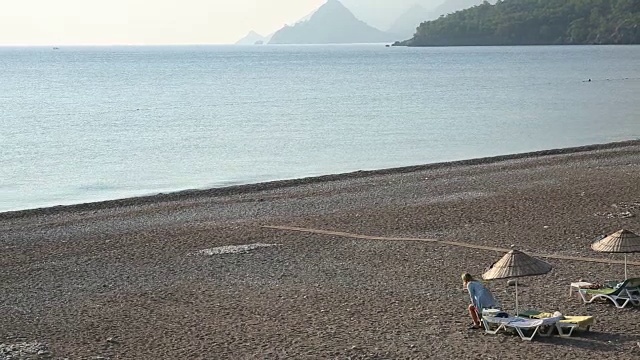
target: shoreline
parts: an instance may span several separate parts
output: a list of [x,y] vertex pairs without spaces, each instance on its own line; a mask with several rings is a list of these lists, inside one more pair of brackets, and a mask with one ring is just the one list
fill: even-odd
[[0,220],[14,219],[34,215],[49,215],[67,212],[102,210],[109,208],[135,206],[174,201],[188,200],[209,197],[246,194],[269,190],[288,188],[302,185],[369,177],[372,176],[407,173],[452,167],[483,165],[506,161],[594,151],[621,148],[640,145],[640,139],[622,141],[534,151],[528,152],[434,163],[372,170],[360,170],[351,172],[263,182],[204,189],[191,189],[179,190],[172,192],[115,199],[66,205],[61,205],[0,212]]
[[[640,140],[453,162],[353,173],[211,190],[22,212],[23,216],[0,221],[0,246],[2,250],[0,279],[4,316],[0,326],[0,343],[45,348],[53,358],[229,358],[332,358],[377,359],[476,358],[479,351],[488,358],[519,359],[536,352],[542,359],[586,357],[637,357],[640,332],[629,312],[604,303],[585,304],[578,298],[567,298],[568,284],[579,280],[597,283],[627,277],[622,254],[595,253],[590,246],[593,240],[622,229],[640,233]],[[467,330],[469,295],[459,290],[461,272],[478,276],[512,248],[543,258],[553,267],[549,274],[524,278],[518,295],[520,308],[597,318],[592,331],[565,338],[555,336],[525,343],[517,336],[489,335]],[[514,292],[505,280],[486,283],[507,311],[514,309]],[[628,254],[629,276],[640,276],[640,254]],[[228,254],[219,249],[248,249]]]

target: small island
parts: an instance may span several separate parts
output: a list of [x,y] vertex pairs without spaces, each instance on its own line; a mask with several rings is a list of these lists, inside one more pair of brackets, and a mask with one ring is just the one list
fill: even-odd
[[640,0],[578,0],[556,1],[520,0],[503,0],[493,5],[488,2],[429,21],[420,24],[412,39],[395,42],[393,46],[469,46],[502,45],[574,45],[597,44],[640,44]]

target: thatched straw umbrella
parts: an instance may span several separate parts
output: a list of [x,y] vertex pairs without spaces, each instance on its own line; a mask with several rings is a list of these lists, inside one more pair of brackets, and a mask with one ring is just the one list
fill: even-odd
[[[498,261],[493,264],[483,275],[484,280],[516,278],[529,276],[543,275],[547,273],[553,268],[550,264],[541,260],[537,259],[517,250],[511,250]],[[518,313],[518,298],[517,279],[516,279],[515,286],[515,305],[516,316]]]
[[625,253],[625,281],[628,277],[627,272],[627,253],[633,253],[640,252],[640,236],[637,235],[630,231],[622,229],[602,239],[595,242],[591,245],[592,249],[599,252],[614,253]]

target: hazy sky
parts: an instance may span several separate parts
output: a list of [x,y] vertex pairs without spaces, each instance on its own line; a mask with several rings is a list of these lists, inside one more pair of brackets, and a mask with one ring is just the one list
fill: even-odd
[[[234,43],[253,29],[264,36],[276,31],[286,24],[293,24],[326,2],[326,0],[0,0],[0,45],[136,44],[203,44]],[[445,0],[342,0],[358,17],[384,30],[395,18],[414,4],[418,3],[428,7],[436,6]]]
[[0,0],[0,45],[54,45],[77,44],[176,44],[233,43],[252,29],[264,35],[277,30],[286,23],[293,23],[323,4],[326,0]]

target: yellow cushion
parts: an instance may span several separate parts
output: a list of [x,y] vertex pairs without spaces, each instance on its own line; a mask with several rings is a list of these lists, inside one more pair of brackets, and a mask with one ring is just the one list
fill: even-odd
[[564,320],[560,320],[560,323],[567,323],[576,324],[581,328],[587,327],[588,326],[593,325],[593,324],[595,320],[593,316],[564,316]]
[[[572,324],[576,324],[580,327],[583,328],[587,326],[593,325],[595,318],[592,316],[563,316],[563,320],[560,320],[560,323]],[[534,318],[541,318],[539,319],[553,317],[554,313],[543,312],[533,317]]]

